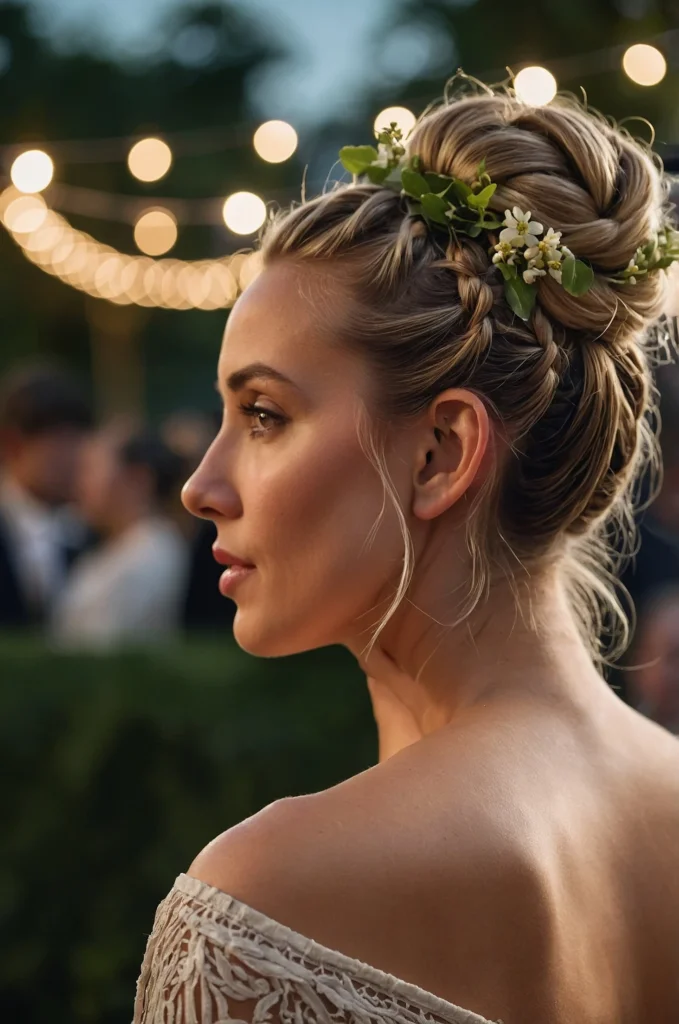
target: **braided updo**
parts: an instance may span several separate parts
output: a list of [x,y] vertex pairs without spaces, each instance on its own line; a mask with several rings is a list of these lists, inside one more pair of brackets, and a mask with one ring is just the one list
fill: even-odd
[[[487,92],[450,101],[422,117],[407,142],[408,153],[420,155],[422,168],[471,182],[482,159],[497,189],[488,207],[500,213],[516,205],[562,234],[562,243],[593,267],[596,281],[586,294],[574,298],[548,275],[538,279],[538,299],[528,324],[516,318],[504,299],[502,279],[489,254],[487,238],[450,240],[432,234],[396,193],[372,183],[341,186],[273,219],[261,243],[264,264],[281,259],[330,261],[351,295],[338,330],[344,343],[367,358],[381,390],[376,409],[370,410],[373,425],[420,414],[438,394],[450,387],[470,388],[486,401],[494,421],[511,444],[513,456],[504,471],[493,476],[468,515],[467,538],[474,569],[465,615],[481,598],[493,577],[551,556],[561,558],[570,584],[574,611],[598,658],[603,627],[619,620],[603,653],[616,656],[627,644],[627,619],[609,581],[616,566],[610,543],[613,524],[629,539],[633,487],[656,454],[652,423],[653,389],[645,340],[647,328],[663,312],[667,286],[665,272],[652,273],[632,285],[611,284],[605,277],[626,267],[637,249],[660,228],[666,216],[663,175],[643,146],[570,99],[558,99],[547,107],[529,108],[505,92]],[[402,510],[398,509],[406,550],[401,586],[380,630],[406,592],[412,573],[412,550]],[[389,478],[379,444],[368,447],[386,484]]]

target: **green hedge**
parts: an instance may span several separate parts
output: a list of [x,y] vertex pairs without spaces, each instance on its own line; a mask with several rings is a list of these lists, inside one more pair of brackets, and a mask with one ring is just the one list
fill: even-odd
[[340,647],[277,660],[253,659],[228,639],[195,641],[154,652],[131,651],[106,657],[54,654],[33,641],[0,640],[0,754],[3,784],[3,822],[0,866],[0,1020],[9,1024],[130,1024],[136,978],[157,903],[208,840],[281,796],[319,791],[365,769],[377,761],[377,740],[365,681],[352,658]]

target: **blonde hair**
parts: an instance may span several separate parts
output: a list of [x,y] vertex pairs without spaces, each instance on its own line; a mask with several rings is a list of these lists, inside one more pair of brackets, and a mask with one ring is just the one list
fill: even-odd
[[562,234],[562,243],[595,268],[595,283],[585,295],[573,297],[548,275],[539,279],[537,304],[528,324],[514,317],[503,296],[502,279],[490,259],[487,241],[435,237],[394,192],[373,184],[345,184],[273,218],[262,239],[263,265],[282,259],[328,267],[348,288],[342,323],[333,326],[343,344],[362,354],[373,371],[379,393],[360,437],[398,514],[405,545],[403,569],[395,597],[373,635],[371,645],[406,595],[414,572],[412,542],[386,466],[383,428],[392,420],[418,416],[445,388],[468,388],[484,399],[498,430],[511,443],[512,457],[503,472],[491,475],[466,517],[466,539],[472,559],[472,578],[458,623],[480,603],[498,571],[515,585],[518,572],[556,556],[565,570],[574,614],[597,662],[608,661],[623,652],[629,640],[629,620],[613,584],[620,560],[633,549],[633,497],[645,469],[658,471],[648,329],[666,302],[666,274],[656,271],[632,285],[612,285],[605,276],[625,268],[635,253],[665,222],[667,190],[659,163],[644,146],[567,96],[539,109],[525,106],[509,91],[484,88],[477,94],[458,96],[423,114],[407,141],[407,152],[421,156],[422,168],[472,182],[481,159],[497,188],[489,208],[501,213],[515,205]]

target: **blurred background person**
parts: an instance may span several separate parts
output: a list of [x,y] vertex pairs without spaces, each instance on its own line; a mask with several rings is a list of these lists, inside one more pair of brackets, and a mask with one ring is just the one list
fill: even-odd
[[[669,364],[656,369],[655,376],[660,393],[660,444],[663,468],[661,489],[651,505],[638,515],[638,552],[623,571],[621,580],[632,599],[636,618],[635,635],[632,646],[611,673],[610,680],[632,703],[646,685],[640,663],[653,661],[656,656],[651,648],[655,638],[660,641],[664,623],[670,621],[663,612],[660,620],[653,624],[659,614],[659,595],[670,593],[674,587],[679,587],[679,365]],[[638,709],[649,715],[650,704],[645,702]],[[657,652],[658,657],[665,657],[665,646]],[[638,653],[642,646],[644,650],[643,660]]]
[[83,517],[102,538],[101,544],[81,559],[55,607],[51,635],[58,645],[108,647],[117,645],[159,642],[177,629],[188,569],[188,545],[169,508],[185,473],[183,461],[154,433],[147,430],[129,433],[113,426],[100,430],[84,448],[78,479],[78,504]]
[[77,464],[83,443],[91,426],[91,410],[74,377],[59,368],[43,365],[20,368],[5,377],[0,389],[0,628],[37,627],[45,622],[77,556],[87,545],[89,535],[72,510]]
[[657,592],[647,608],[639,629],[633,651],[633,661],[636,666],[631,687],[631,698],[638,710],[674,734],[679,736],[679,584]]
[[[197,521],[187,515],[179,501],[178,522],[190,544],[189,566],[181,613],[182,628],[190,631],[221,632],[231,628],[237,606],[229,599],[224,599],[219,590],[219,580],[224,568],[215,561],[212,548],[217,536],[214,524],[207,520]],[[220,426],[221,416],[218,412],[212,416],[194,411],[180,411],[166,418],[161,428],[161,433],[168,446],[184,459],[187,479],[197,468]]]

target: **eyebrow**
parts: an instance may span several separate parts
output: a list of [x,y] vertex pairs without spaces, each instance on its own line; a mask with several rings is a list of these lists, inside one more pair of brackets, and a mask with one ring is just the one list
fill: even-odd
[[[230,374],[226,381],[228,389],[235,393],[240,390],[254,378],[274,381],[291,386],[299,390],[298,386],[289,378],[278,370],[264,363],[257,362],[248,365]],[[220,382],[215,382],[218,390]]]

